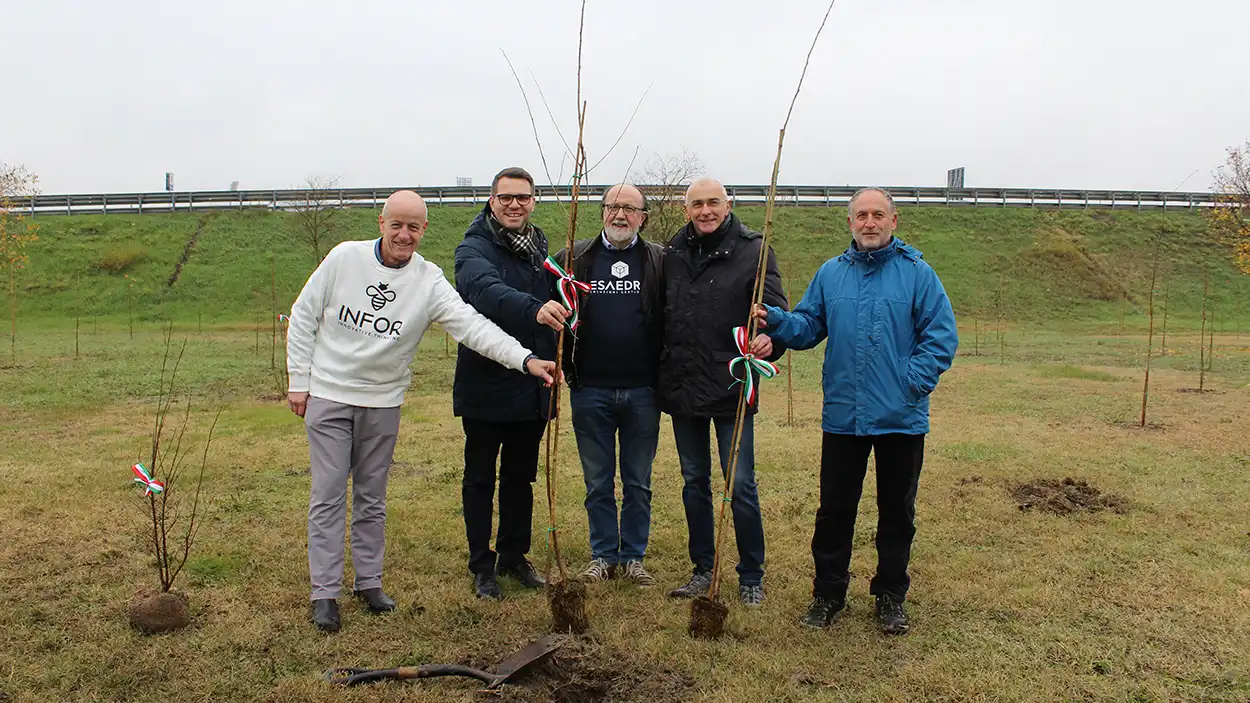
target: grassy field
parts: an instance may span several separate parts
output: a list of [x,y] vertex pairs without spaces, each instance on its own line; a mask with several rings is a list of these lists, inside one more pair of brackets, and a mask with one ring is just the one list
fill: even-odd
[[[0,701],[757,700],[1245,701],[1250,698],[1250,401],[1250,336],[1238,330],[1250,317],[1250,284],[1232,275],[1221,252],[1200,242],[1174,247],[1167,354],[1155,360],[1148,429],[1134,428],[1140,409],[1144,336],[1141,232],[1159,231],[1158,215],[903,210],[904,236],[918,243],[943,277],[961,316],[961,354],[933,397],[933,426],[920,488],[911,598],[912,635],[886,640],[873,629],[867,584],[874,568],[875,489],[868,479],[855,540],[850,614],[827,631],[809,632],[796,623],[810,595],[810,537],[818,486],[820,352],[794,355],[795,425],[786,424],[785,377],[765,382],[757,435],[758,474],[768,547],[765,606],[757,613],[731,606],[728,638],[715,643],[689,639],[687,606],[663,595],[689,573],[677,458],[666,417],[654,469],[654,516],[648,563],[661,585],[644,592],[613,582],[590,589],[591,637],[566,645],[548,671],[498,698],[459,678],[340,691],[318,680],[324,668],[450,662],[486,665],[549,628],[546,600],[505,579],[506,602],[485,604],[472,598],[459,502],[463,434],[450,409],[451,361],[441,333],[432,330],[416,360],[390,482],[386,584],[401,608],[380,618],[345,600],[343,632],[321,636],[307,621],[307,447],[301,423],[280,400],[269,305],[270,253],[284,306],[312,267],[310,257],[281,236],[282,218],[266,213],[212,219],[173,289],[163,288],[197,221],[181,216],[47,219],[25,275],[16,362],[0,371]],[[145,638],[127,627],[130,598],[157,583],[128,466],[147,451],[166,318],[188,345],[179,378],[192,403],[190,436],[198,448],[217,407],[224,406],[205,473],[209,516],[180,586],[190,594],[194,623],[177,634]],[[781,260],[799,281],[843,242],[835,212],[782,210]],[[564,422],[557,481],[562,542],[575,569],[588,558],[583,488],[570,428]],[[1115,498],[1115,510],[1060,512],[1019,506],[1019,485],[1069,478],[1087,482]],[[1202,271],[1219,281],[1214,365],[1197,394],[1198,333]],[[437,210],[423,251],[445,267],[469,211]],[[993,327],[1000,272],[1004,316],[1002,345]],[[1169,227],[1196,237],[1197,220],[1169,215]],[[547,554],[538,516],[532,555],[540,568]],[[128,321],[126,273],[135,278],[133,338]],[[135,255],[122,273],[105,273],[99,262]],[[1119,319],[1124,288],[1131,292],[1123,333]]]

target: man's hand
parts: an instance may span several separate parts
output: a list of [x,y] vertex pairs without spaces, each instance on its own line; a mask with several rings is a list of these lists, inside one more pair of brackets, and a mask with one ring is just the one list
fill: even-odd
[[571,311],[567,310],[560,302],[552,300],[546,303],[541,307],[537,314],[536,319],[539,324],[547,326],[556,331],[561,329],[566,319],[571,315]]
[[[543,380],[545,387],[551,387],[555,381],[553,377],[556,372],[556,362],[533,358],[526,363],[526,371],[531,375]],[[561,382],[563,374],[561,373]]]
[[302,419],[305,415],[307,403],[309,396],[309,392],[289,392],[287,397],[289,409]]
[[772,355],[773,351],[773,346],[771,338],[765,334],[757,334],[751,341],[749,345],[749,352],[758,358],[766,358]]
[[761,329],[767,327],[767,321],[768,315],[767,308],[761,304],[755,304],[753,311],[753,315],[758,321],[758,327]]

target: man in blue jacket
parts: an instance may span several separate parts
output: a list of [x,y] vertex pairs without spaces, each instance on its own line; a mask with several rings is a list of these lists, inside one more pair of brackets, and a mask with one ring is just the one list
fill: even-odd
[[[545,583],[526,557],[531,545],[533,495],[540,445],[548,419],[550,391],[539,381],[517,373],[461,344],[458,351],[453,390],[453,413],[462,418],[465,435],[465,469],[462,486],[463,513],[469,550],[469,565],[478,598],[503,599],[496,575],[511,575],[527,588],[539,588]],[[551,300],[551,275],[542,266],[548,254],[548,243],[542,231],[529,221],[534,205],[534,178],[522,168],[506,168],[494,176],[490,200],[469,227],[455,252],[455,287],[465,301],[542,359],[555,359],[558,332],[569,313],[559,302]],[[499,520],[495,551],[490,548],[497,460],[498,460]]]
[[848,208],[852,242],[844,253],[822,264],[793,313],[771,306],[756,306],[755,314],[769,331],[753,340],[753,349],[763,350],[772,338],[794,349],[809,349],[828,338],[823,367],[823,432],[819,503],[812,544],[815,572],[813,598],[802,624],[825,628],[845,606],[854,526],[870,451],[875,452],[879,516],[876,539],[878,566],[869,590],[876,598],[875,615],[885,634],[905,634],[910,626],[903,604],[910,582],[907,570],[914,533],[915,502],[929,420],[929,395],[952,362],[958,343],[954,312],[938,277],[919,251],[893,236],[898,220],[892,197],[883,189],[865,188],[853,195]]

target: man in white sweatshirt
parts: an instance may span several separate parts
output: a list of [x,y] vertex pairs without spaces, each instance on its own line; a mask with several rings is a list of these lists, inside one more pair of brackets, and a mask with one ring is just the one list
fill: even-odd
[[289,407],[305,421],[310,450],[311,486],[308,519],[308,554],[313,624],[323,631],[336,632],[341,625],[337,602],[343,574],[347,484],[350,475],[353,485],[352,555],[355,574],[354,593],[373,614],[393,610],[396,604],[382,591],[386,483],[400,424],[400,408],[411,377],[409,366],[425,330],[436,321],[457,341],[508,368],[533,375],[551,386],[556,363],[540,359],[463,301],[439,268],[415,252],[429,222],[423,198],[411,191],[398,191],[389,197],[379,217],[380,239],[343,242],[332,249],[308,280],[292,307],[288,332]]

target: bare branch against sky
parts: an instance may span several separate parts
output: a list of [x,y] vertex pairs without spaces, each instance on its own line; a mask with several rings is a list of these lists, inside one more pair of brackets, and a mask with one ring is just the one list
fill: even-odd
[[[179,189],[292,187],[309,172],[338,172],[345,187],[451,184],[460,175],[482,182],[504,165],[540,166],[527,116],[498,50],[506,50],[520,73],[540,80],[560,125],[575,125],[573,87],[562,75],[573,54],[576,14],[568,1],[443,3],[222,0],[192,4],[134,0],[113,3],[43,0],[0,4],[7,97],[20,100],[23,108],[0,110],[0,159],[39,172],[44,192],[161,190],[168,170]],[[1171,189],[1178,175],[1201,169],[1187,189],[1206,190],[1226,147],[1250,139],[1250,93],[1234,87],[1250,60],[1240,42],[1215,38],[1218,26],[1250,27],[1250,1],[1195,0],[1180,8],[1162,0],[897,0],[887,3],[850,0],[835,7],[804,88],[804,107],[789,126],[782,183],[944,185],[946,168],[965,166],[968,186]],[[792,86],[776,78],[792,69],[826,0],[773,3],[725,0],[715,4],[639,0],[627,3],[593,3],[586,12],[585,98],[596,106],[586,137],[588,152],[605,154],[647,86],[655,83],[620,146],[597,172],[620,173],[633,154],[695,150],[715,177],[728,182],[767,183],[776,135],[776,115],[784,110]],[[544,143],[561,144],[549,120],[540,127]]]

